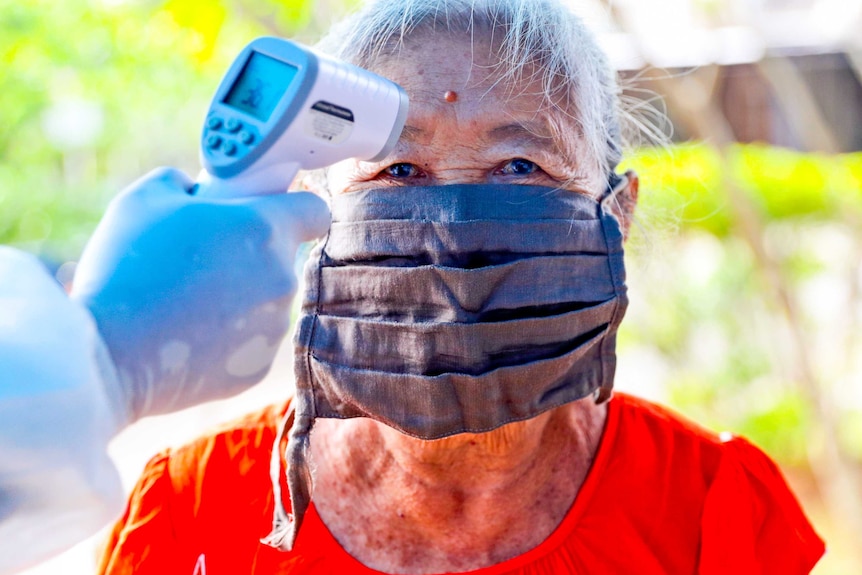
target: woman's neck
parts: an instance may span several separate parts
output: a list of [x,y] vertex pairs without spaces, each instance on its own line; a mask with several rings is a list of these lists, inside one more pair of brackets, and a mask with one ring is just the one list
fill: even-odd
[[503,561],[539,545],[559,524],[571,506],[585,478],[599,444],[606,417],[606,408],[586,399],[555,409],[528,421],[512,423],[488,433],[462,434],[434,441],[418,440],[370,419],[318,420],[311,440],[315,479],[313,501],[322,519],[342,546],[362,563],[379,571],[406,573],[434,573],[471,570]]

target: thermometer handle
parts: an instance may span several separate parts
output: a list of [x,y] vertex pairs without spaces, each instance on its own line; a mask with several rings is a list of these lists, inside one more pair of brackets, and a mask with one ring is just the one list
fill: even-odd
[[300,167],[299,162],[289,162],[268,166],[257,170],[253,168],[230,178],[219,178],[211,174],[205,169],[201,171],[193,188],[193,194],[203,197],[225,199],[261,195],[267,195],[287,192]]

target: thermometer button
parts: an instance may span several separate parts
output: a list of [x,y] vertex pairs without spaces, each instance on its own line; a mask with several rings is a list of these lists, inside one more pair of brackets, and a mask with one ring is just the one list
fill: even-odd
[[222,119],[216,116],[211,116],[207,121],[207,126],[209,129],[218,130],[222,125]]
[[223,139],[219,136],[214,134],[207,137],[206,141],[208,148],[215,149],[219,147]]
[[231,117],[226,120],[225,124],[225,128],[230,132],[234,133],[239,131],[242,127],[242,123],[238,119]]
[[225,154],[229,156],[235,155],[237,151],[237,147],[234,141],[226,141],[223,146],[222,149]]
[[255,139],[254,134],[245,130],[239,133],[239,138],[242,143],[246,145],[249,145],[253,143]]

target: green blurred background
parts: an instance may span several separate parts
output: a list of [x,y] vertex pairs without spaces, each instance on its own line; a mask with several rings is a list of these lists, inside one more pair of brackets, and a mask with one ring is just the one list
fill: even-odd
[[[627,83],[626,98],[642,122],[665,134],[674,133],[671,145],[633,149],[623,167],[637,169],[642,181],[640,221],[628,247],[632,306],[620,334],[620,388],[668,403],[710,428],[745,434],[778,460],[831,550],[815,571],[819,575],[862,574],[862,329],[862,93],[859,50],[826,26],[821,38],[799,40],[789,19],[808,31],[831,5],[838,17],[860,22],[860,2],[763,0],[757,14],[743,1],[674,0],[652,5],[655,24],[637,17],[651,2],[605,4],[597,1],[580,2]],[[131,181],[162,164],[196,173],[199,128],[212,92],[234,56],[249,39],[268,33],[310,42],[356,2],[291,0],[82,0],[17,2],[0,0],[0,241],[39,254],[64,279],[110,198]],[[685,35],[663,47],[652,41],[667,34],[652,25],[714,39],[698,51]],[[781,31],[766,27],[770,9],[785,16]],[[671,123],[657,121],[656,109],[666,111]]]

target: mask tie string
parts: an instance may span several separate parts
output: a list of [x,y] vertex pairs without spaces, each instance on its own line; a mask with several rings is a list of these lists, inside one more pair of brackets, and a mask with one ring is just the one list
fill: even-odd
[[[280,423],[274,442],[270,462],[270,476],[274,501],[272,530],[265,538],[261,539],[261,543],[284,551],[285,542],[289,540],[289,532],[293,518],[286,510],[283,504],[281,484],[282,470],[282,456],[281,445],[287,430],[292,428],[295,417],[295,409],[293,403]],[[293,547],[291,543],[287,550]]]
[[[312,296],[315,308],[311,327],[305,331],[301,325],[297,327],[297,341],[293,344],[304,348],[305,361],[295,365],[296,388],[290,409],[279,429],[270,462],[270,477],[273,489],[274,500],[272,532],[260,542],[281,551],[289,551],[293,549],[299,530],[311,501],[312,478],[309,466],[310,436],[315,417],[315,408],[311,367],[311,344],[320,311],[320,300],[322,291],[320,267],[325,258],[326,248],[332,234],[327,234],[321,249],[316,273],[309,279],[309,285],[313,286]],[[292,512],[287,512],[283,503],[281,486],[282,470],[282,460],[281,441],[289,429],[289,436],[284,455],[286,467],[286,480]]]

